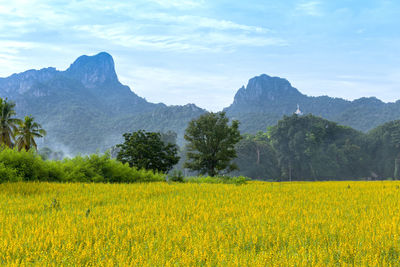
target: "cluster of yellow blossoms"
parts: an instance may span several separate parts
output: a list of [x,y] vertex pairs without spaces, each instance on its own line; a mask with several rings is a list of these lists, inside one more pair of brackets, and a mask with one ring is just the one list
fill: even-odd
[[333,182],[277,183],[251,182],[242,186],[218,184],[175,184],[159,183],[137,184],[94,184],[12,183],[0,184],[0,265],[77,266],[259,266],[328,266],[332,265],[400,266],[400,182]]

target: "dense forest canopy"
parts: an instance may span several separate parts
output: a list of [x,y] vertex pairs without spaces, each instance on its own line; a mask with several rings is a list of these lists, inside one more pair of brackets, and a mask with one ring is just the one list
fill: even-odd
[[353,129],[309,114],[304,116],[293,115],[285,117],[265,132],[260,132],[255,135],[248,135],[237,145],[238,157],[236,161],[240,169],[240,174],[259,179],[275,179],[287,181],[304,180],[332,180],[355,179],[399,178],[400,166],[400,121],[392,121],[376,128],[367,133],[363,133]]

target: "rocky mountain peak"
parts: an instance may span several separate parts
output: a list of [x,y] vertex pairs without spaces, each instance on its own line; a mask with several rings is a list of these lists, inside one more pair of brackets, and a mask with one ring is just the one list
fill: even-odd
[[100,54],[92,56],[83,55],[76,59],[74,63],[66,70],[66,73],[80,80],[85,86],[89,88],[104,84],[118,83],[118,80],[114,65],[114,61],[111,55],[105,52],[98,53]]
[[39,83],[45,83],[52,79],[56,76],[58,72],[55,68],[50,67],[48,68],[44,68],[39,70],[35,70],[31,69],[21,73],[11,75],[7,78],[0,78],[0,90],[1,94],[7,97],[12,97],[16,95],[25,93],[29,91],[36,85]]
[[234,104],[249,103],[259,103],[271,102],[282,99],[290,98],[294,96],[304,96],[285,79],[277,77],[273,77],[263,74],[250,79],[246,87],[240,88],[236,94],[234,100]]

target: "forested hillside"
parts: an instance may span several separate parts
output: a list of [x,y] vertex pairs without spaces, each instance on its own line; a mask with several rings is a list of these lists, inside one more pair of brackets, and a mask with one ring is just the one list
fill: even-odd
[[48,136],[38,145],[45,146],[71,154],[82,153],[92,153],[98,151],[104,151],[122,140],[122,134],[128,131],[143,129],[154,131],[164,131],[173,130],[178,133],[181,141],[185,127],[190,120],[206,112],[192,104],[183,106],[167,106],[163,104],[153,104],[138,96],[127,86],[121,84],[118,80],[114,67],[114,61],[108,53],[101,53],[94,56],[81,56],[65,71],[58,71],[53,68],[49,68],[38,70],[31,70],[5,78],[0,78],[0,97],[14,101],[17,106],[17,113],[23,115],[30,114],[34,116],[48,132]]
[[238,156],[235,161],[241,171],[235,173],[258,179],[266,180],[270,179],[287,181],[304,180],[333,180],[384,179],[391,178],[400,179],[400,121],[391,121],[366,133],[312,115],[299,116],[295,114],[291,116],[286,116],[266,132],[259,132],[254,135],[245,135],[244,139],[237,145]]
[[355,129],[366,132],[386,122],[393,120],[400,119],[400,102],[390,103],[385,103],[374,97],[368,98],[361,98],[353,101],[349,101],[339,98],[334,98],[326,96],[312,97],[303,94],[295,88],[285,79],[277,77],[273,77],[263,74],[249,80],[248,85],[239,89],[235,96],[232,104],[225,109],[229,117],[237,119],[241,122],[241,128],[243,132],[250,133],[255,133],[260,130],[263,131],[268,126],[274,125],[284,115],[289,115],[295,113],[298,104],[303,114],[313,114],[341,124],[353,127]]
[[[39,70],[31,70],[0,79],[0,97],[14,101],[17,106],[17,112],[20,116],[31,115],[48,131],[47,137],[39,143],[39,147],[48,146],[56,150],[62,150],[70,154],[104,151],[122,140],[123,133],[141,129],[160,132],[173,131],[178,134],[178,145],[183,146],[183,134],[188,122],[207,111],[192,104],[181,106],[167,106],[161,103],[151,103],[131,91],[129,87],[121,84],[115,71],[113,58],[108,53],[103,52],[93,56],[80,56],[66,71],[59,71],[53,68],[47,68]],[[231,105],[224,109],[230,119],[239,119],[241,133],[255,134],[259,131],[266,131],[267,127],[274,125],[285,115],[293,114],[299,104],[302,113],[316,115],[365,132],[391,120],[400,119],[400,102],[392,103],[385,103],[375,98],[363,98],[352,101],[325,96],[310,97],[301,93],[286,80],[278,77],[272,77],[264,74],[249,80],[248,85],[238,90]]]

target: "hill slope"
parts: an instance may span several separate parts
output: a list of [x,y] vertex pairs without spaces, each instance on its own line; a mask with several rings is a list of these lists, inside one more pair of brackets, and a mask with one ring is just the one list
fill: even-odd
[[5,78],[0,78],[0,97],[11,99],[17,103],[17,116],[33,115],[48,132],[48,136],[38,144],[68,151],[72,153],[92,153],[98,149],[102,151],[121,141],[124,132],[142,129],[157,131],[163,131],[172,130],[181,133],[187,122],[206,111],[193,105],[181,107],[150,103],[138,96],[128,87],[120,83],[115,72],[113,58],[108,54],[103,52],[93,56],[80,56],[66,71],[58,71],[53,68],[49,68],[38,70],[31,70]]
[[[93,56],[80,56],[66,71],[59,71],[53,68],[47,68],[39,70],[30,70],[4,78],[0,78],[0,96],[16,101],[18,116],[33,115],[48,132],[48,136],[38,143],[42,146],[46,146],[72,153],[91,153],[97,150],[102,151],[121,141],[123,133],[140,129],[155,131],[175,131],[178,135],[178,143],[183,144],[183,134],[188,122],[207,111],[192,104],[181,106],[167,106],[161,103],[157,104],[150,103],[130,90],[130,88],[120,83],[114,68],[114,61],[110,54],[103,52]],[[239,120],[242,133],[254,133],[275,124],[284,115],[293,114],[298,104],[304,114],[310,113],[363,131],[367,131],[383,123],[400,118],[400,102],[385,103],[375,98],[363,98],[352,101],[325,96],[311,97],[303,94],[295,88],[285,79],[262,74],[249,80],[248,85],[238,90],[231,105],[224,109],[230,118]]]
[[312,97],[303,94],[295,88],[285,79],[277,77],[273,77],[263,74],[249,80],[248,85],[239,89],[235,95],[233,103],[228,107],[224,109],[230,117],[241,121],[241,129],[246,132],[253,133],[259,130],[265,130],[267,126],[273,125],[284,115],[293,114],[299,104],[304,115],[310,113],[354,128],[363,131],[367,131],[385,122],[400,118],[400,101],[393,103],[385,103],[374,97],[368,98],[361,98],[353,101],[349,101],[339,98],[334,98],[326,96]]

